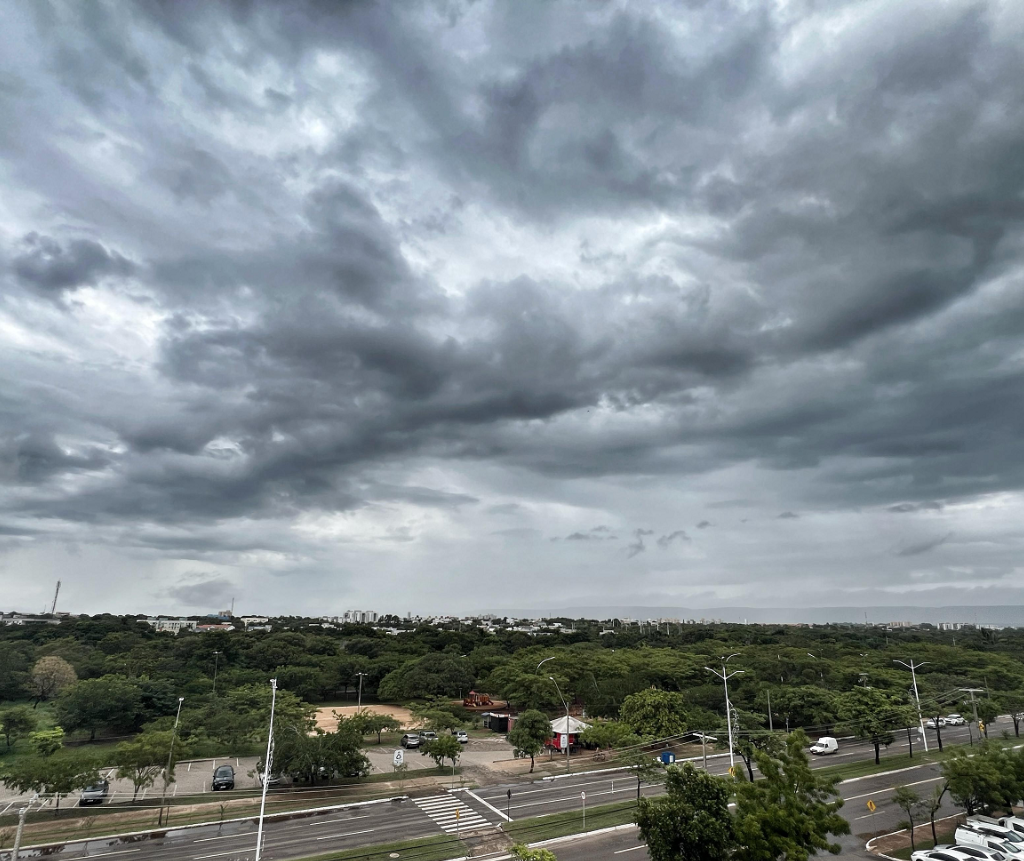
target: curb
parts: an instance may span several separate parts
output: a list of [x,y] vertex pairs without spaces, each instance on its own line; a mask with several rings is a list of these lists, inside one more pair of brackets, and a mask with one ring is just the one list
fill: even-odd
[[[178,826],[98,836],[89,838],[68,840],[60,843],[48,843],[22,846],[21,851],[40,850],[55,847],[65,847],[72,844],[129,838],[165,836],[169,832],[221,825],[226,823],[252,821],[258,820],[258,814],[221,820],[194,823]],[[332,811],[409,800],[410,796],[403,795],[366,801],[266,814],[264,820],[274,820],[311,815],[325,811]]]
[[[874,853],[871,847],[874,842],[883,838],[890,837],[907,832],[907,827],[896,831],[881,835],[878,835],[868,840],[865,845],[864,850],[878,857],[886,859],[888,861],[899,861],[899,860],[880,852]],[[936,823],[943,822],[950,819],[955,819],[965,814],[959,813],[944,817],[935,820]],[[915,826],[915,830],[928,824],[929,823],[921,823],[921,825]]]

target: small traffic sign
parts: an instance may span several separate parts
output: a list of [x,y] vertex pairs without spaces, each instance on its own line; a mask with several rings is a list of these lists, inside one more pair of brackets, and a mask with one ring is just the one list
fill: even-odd
[[396,749],[393,756],[393,763],[396,768],[401,766],[404,761],[404,752],[400,749]]
[[508,789],[506,793],[507,799],[511,799],[512,792],[511,789]]
[[866,802],[866,806],[869,811],[873,813],[876,809],[876,803],[870,799]]
[[585,791],[582,791],[581,794],[581,799],[585,800],[586,796]]

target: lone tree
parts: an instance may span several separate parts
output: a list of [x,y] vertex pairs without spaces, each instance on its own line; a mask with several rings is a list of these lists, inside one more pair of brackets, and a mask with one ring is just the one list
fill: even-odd
[[838,843],[829,842],[828,836],[850,834],[850,826],[838,812],[844,804],[836,788],[838,779],[823,778],[811,770],[805,752],[808,740],[801,730],[789,735],[784,747],[774,754],[758,750],[753,756],[763,779],[753,782],[739,779],[736,783],[736,806],[734,832],[737,842],[733,856],[738,861],[774,861],[780,857],[791,861],[807,861],[811,854],[824,851],[837,855],[841,848]]
[[47,656],[38,660],[34,665],[31,671],[28,686],[34,698],[33,708],[37,706],[40,701],[51,699],[78,680],[74,669],[65,659],[55,656]]
[[21,737],[35,729],[37,722],[31,710],[25,706],[14,706],[0,712],[0,732],[4,737],[9,751],[17,738]]
[[55,796],[55,816],[59,811],[61,797],[84,787],[98,782],[99,776],[96,763],[92,757],[79,754],[67,754],[59,756],[25,758],[11,765],[0,776],[5,785],[20,792],[37,792]]
[[[132,802],[136,801],[139,791],[152,785],[163,768],[171,748],[171,731],[149,731],[138,735],[131,741],[124,742],[116,746],[113,759],[119,778],[131,780],[134,788]],[[174,761],[172,761],[168,783],[172,780]],[[182,745],[175,745],[175,755],[181,751]]]
[[726,861],[735,850],[734,823],[728,807],[730,794],[729,783],[723,779],[695,769],[689,762],[679,768],[669,768],[667,776],[667,791],[665,795],[652,799],[643,798],[638,802],[636,821],[652,861]]
[[524,712],[518,719],[508,734],[508,740],[513,748],[530,757],[531,761],[530,773],[534,770],[535,756],[543,749],[544,745],[552,736],[551,724],[547,717],[540,711],[533,709]]
[[907,815],[911,844],[911,852],[916,851],[915,830],[915,819],[922,810],[924,804],[918,793],[911,788],[900,784],[895,789],[892,798],[893,803]]
[[635,734],[656,739],[661,739],[685,733],[689,727],[687,712],[689,708],[684,696],[677,692],[659,690],[651,688],[631,694],[624,699],[620,709],[620,718]]
[[376,733],[378,745],[381,744],[381,739],[383,732],[393,732],[402,728],[402,723],[391,715],[377,714],[366,714],[363,723],[362,729],[365,734],[371,734]]
[[948,789],[948,783],[943,782],[942,786],[935,786],[931,795],[924,800],[925,809],[928,815],[933,839],[933,845],[937,845],[938,841],[935,823],[935,816],[941,807],[943,799]]
[[429,741],[422,745],[420,753],[431,757],[439,768],[443,766],[445,759],[451,760],[453,769],[461,756],[462,748],[456,737],[451,735],[442,735],[437,738]]
[[838,711],[841,719],[849,724],[857,734],[869,740],[873,744],[876,764],[880,764],[880,745],[889,746],[894,740],[894,730],[910,726],[914,721],[914,716],[910,706],[898,697],[878,689],[858,687],[838,697]]

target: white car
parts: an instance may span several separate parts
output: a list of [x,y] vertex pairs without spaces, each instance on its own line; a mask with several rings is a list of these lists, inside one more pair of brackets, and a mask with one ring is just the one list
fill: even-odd
[[966,724],[966,720],[959,714],[954,713],[946,716],[944,719],[945,725],[962,726]]
[[937,850],[950,849],[954,849],[960,852],[965,853],[983,861],[1006,861],[1007,856],[1003,853],[995,849],[974,845],[962,845],[951,846],[941,844],[932,848]]
[[468,743],[469,739],[468,733],[464,730],[452,730],[451,733],[457,740],[460,744],[464,744]]
[[911,854],[911,861],[980,861],[975,855],[965,851],[960,847],[939,846],[928,850],[917,850]]
[[938,717],[940,718],[930,718],[924,721],[925,728],[930,729],[942,728],[947,724],[944,718]]

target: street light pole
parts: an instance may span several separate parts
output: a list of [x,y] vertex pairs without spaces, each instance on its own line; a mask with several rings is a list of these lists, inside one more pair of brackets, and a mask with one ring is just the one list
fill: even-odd
[[356,674],[359,678],[358,692],[357,705],[357,711],[361,711],[361,693],[363,681],[363,677],[367,674],[363,672],[357,672]]
[[27,815],[31,807],[32,803],[38,800],[38,794],[37,792],[19,812],[18,822],[11,857],[13,861],[18,861],[23,830]]
[[261,855],[265,805],[268,785],[271,772],[273,749],[273,726],[276,701],[277,679],[270,679],[272,691],[272,697],[268,737],[267,750],[264,762],[262,794],[259,818],[255,856],[255,861],[260,861]]
[[[548,676],[555,686],[559,697],[562,702],[565,709],[566,717],[566,742],[565,746],[567,773],[571,773],[569,745],[570,730],[569,721],[570,716],[568,704],[562,695],[559,687],[553,676]],[[537,670],[545,663],[554,659],[555,656],[551,656],[538,663]]]
[[162,824],[164,815],[164,811],[168,779],[172,765],[173,749],[178,725],[180,717],[180,712],[184,697],[179,697],[177,711],[175,721],[173,726],[167,764],[163,780],[163,791],[162,791],[160,812],[158,818],[158,824]]
[[726,664],[731,658],[735,657],[740,653],[734,653],[722,659],[722,672],[706,666],[705,669],[722,679],[724,686],[727,721],[728,739],[730,762],[730,768],[734,767],[735,763],[734,757],[731,712],[728,690],[728,679],[736,675],[746,672],[739,669],[730,673],[726,673]]
[[911,670],[912,676],[914,693],[919,717],[919,723],[924,747],[926,754],[928,751],[928,743],[922,716],[919,693],[916,681],[916,669],[930,663],[926,662],[915,663],[912,659],[908,662],[894,659],[894,663],[899,664]]
[[216,694],[216,687],[218,670],[219,662],[219,657],[220,651],[215,650],[213,654],[215,658],[215,670],[213,680],[213,688],[212,692],[215,697]]
[[555,686],[560,699],[562,700],[566,716],[565,748],[567,773],[571,773],[570,758],[570,717],[568,705],[561,693],[558,685],[553,676],[548,676]]

